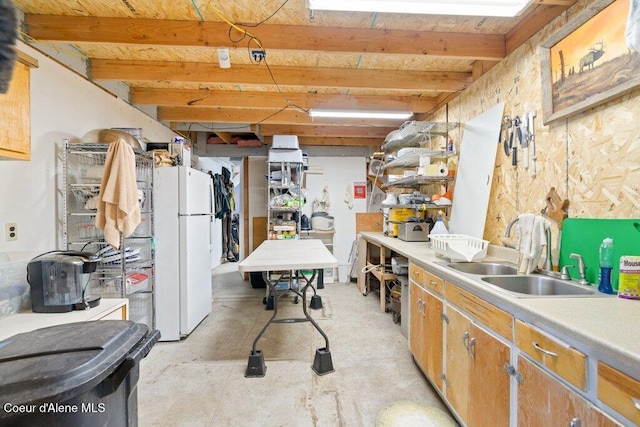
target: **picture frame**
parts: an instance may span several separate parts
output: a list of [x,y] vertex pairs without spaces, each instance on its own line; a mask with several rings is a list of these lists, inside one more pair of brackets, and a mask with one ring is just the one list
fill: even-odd
[[543,123],[546,125],[556,120],[569,117],[587,110],[628,92],[640,85],[640,74],[636,70],[640,69],[640,49],[636,43],[634,48],[628,46],[625,34],[628,23],[630,0],[598,0],[581,12],[577,16],[540,46],[543,112]]

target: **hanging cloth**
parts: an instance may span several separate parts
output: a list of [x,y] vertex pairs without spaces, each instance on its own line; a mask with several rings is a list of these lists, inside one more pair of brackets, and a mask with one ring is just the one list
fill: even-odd
[[138,200],[138,191],[136,179],[135,154],[131,146],[121,138],[109,145],[106,158],[100,190],[98,197],[97,212],[95,223],[96,227],[104,230],[105,240],[117,250],[120,245],[120,232],[126,237],[132,234],[141,221],[140,204]]

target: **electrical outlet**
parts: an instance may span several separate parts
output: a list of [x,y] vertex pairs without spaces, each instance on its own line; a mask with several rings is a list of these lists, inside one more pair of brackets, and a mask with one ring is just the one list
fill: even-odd
[[17,223],[6,223],[5,226],[6,236],[6,240],[9,241],[13,241],[17,240]]
[[262,61],[265,57],[266,56],[266,52],[263,50],[251,50],[251,55],[254,61],[258,62]]

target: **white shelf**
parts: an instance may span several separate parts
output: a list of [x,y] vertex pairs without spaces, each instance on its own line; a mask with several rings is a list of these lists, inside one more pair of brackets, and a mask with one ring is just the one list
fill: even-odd
[[382,185],[383,188],[396,187],[412,187],[417,185],[439,183],[446,183],[455,179],[448,176],[443,177],[439,176],[411,176],[409,177],[403,178],[392,182],[386,183]]
[[389,162],[384,165],[382,169],[386,169],[398,167],[410,167],[419,165],[419,161],[421,156],[426,156],[434,158],[447,158],[455,156],[456,154],[452,152],[439,150],[429,150],[427,151],[411,152],[404,154]]
[[460,126],[457,122],[438,122],[416,121],[407,121],[397,130],[388,135],[382,146],[382,150],[388,150],[393,148],[408,147],[417,147],[423,145],[427,142],[430,142],[432,136],[439,135],[445,135],[450,131]]

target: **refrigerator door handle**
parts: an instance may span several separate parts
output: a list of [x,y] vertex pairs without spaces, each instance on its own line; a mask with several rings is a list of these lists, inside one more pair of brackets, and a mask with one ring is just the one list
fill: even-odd
[[[215,214],[215,198],[213,180],[209,180],[209,197],[210,211],[212,216],[216,215]],[[213,222],[213,217],[211,221]]]

